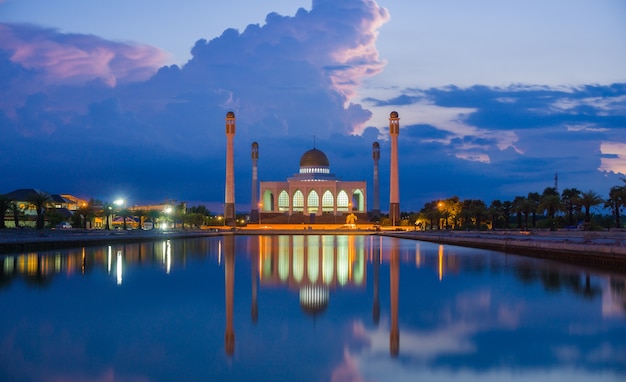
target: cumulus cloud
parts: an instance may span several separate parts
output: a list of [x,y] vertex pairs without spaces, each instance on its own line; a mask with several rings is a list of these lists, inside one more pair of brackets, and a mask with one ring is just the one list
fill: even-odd
[[[0,122],[3,135],[15,138],[13,146],[28,146],[36,140],[45,141],[50,161],[60,167],[69,166],[76,172],[83,172],[82,167],[115,172],[106,176],[112,181],[131,184],[128,173],[148,174],[147,169],[163,160],[162,169],[184,160],[218,163],[224,159],[223,131],[225,111],[234,110],[237,116],[236,154],[239,159],[249,157],[249,143],[257,140],[267,155],[272,147],[283,147],[280,163],[261,172],[267,178],[285,178],[298,170],[283,159],[288,155],[296,166],[299,156],[311,146],[315,135],[320,149],[327,141],[329,147],[352,140],[351,135],[371,118],[371,112],[352,100],[363,80],[380,72],[386,64],[379,58],[375,43],[380,26],[389,19],[389,13],[371,0],[315,0],[310,10],[300,9],[293,17],[269,13],[263,25],[250,25],[244,30],[226,29],[218,38],[197,40],[192,49],[192,58],[183,66],[160,66],[166,57],[163,51],[148,46],[107,41],[95,36],[61,33],[57,30],[29,25],[2,25],[0,31],[0,89],[11,97],[0,98]],[[193,195],[178,197],[221,199],[219,188],[208,186],[210,179],[222,179],[223,166],[208,166]],[[110,169],[111,157],[103,148],[126,154],[124,171]],[[172,175],[182,179],[197,178],[187,171],[197,171],[198,167],[190,166]],[[244,161],[236,161],[236,175],[245,180],[248,167]],[[72,153],[90,156],[91,161],[72,161],[67,154],[69,146]],[[31,170],[38,165],[23,162],[11,167]],[[368,158],[371,141],[363,145],[363,156]],[[15,150],[6,142],[0,145],[6,153]],[[21,170],[6,177],[7,182],[18,177]],[[159,182],[147,177],[145,186]]]
[[74,34],[64,34],[52,29],[28,25],[0,24],[0,50],[10,52],[10,60],[28,69],[37,70],[45,84],[78,84],[97,79],[111,86],[115,86],[117,82],[146,80],[167,60],[167,55],[159,49],[144,45],[120,43],[105,40],[95,36]]

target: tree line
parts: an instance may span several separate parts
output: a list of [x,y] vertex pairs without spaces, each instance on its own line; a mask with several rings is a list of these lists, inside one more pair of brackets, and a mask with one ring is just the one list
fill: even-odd
[[[186,203],[181,203],[170,206],[169,211],[161,210],[144,210],[140,208],[121,208],[111,202],[103,202],[99,200],[92,199],[86,204],[78,207],[69,219],[72,228],[92,228],[94,220],[98,218],[103,222],[103,229],[110,230],[114,226],[112,221],[115,216],[122,217],[123,221],[121,228],[125,230],[135,225],[140,229],[145,220],[181,228],[198,227],[209,225],[221,225],[221,221],[209,211],[206,207],[201,205],[187,208]],[[68,219],[52,206],[50,195],[43,192],[32,192],[24,201],[36,212],[35,223],[35,228],[40,230],[47,226],[51,228],[56,226]],[[28,218],[25,213],[25,209],[19,205],[20,201],[12,200],[7,194],[0,194],[0,229],[5,229],[7,213],[12,216],[14,228],[22,226]],[[131,224],[131,222],[138,220],[140,224]]]
[[[612,187],[607,198],[603,198],[593,190],[584,192],[574,188],[566,188],[560,194],[555,187],[546,187],[542,193],[530,192],[525,196],[518,196],[509,201],[493,200],[488,206],[484,201],[477,199],[468,199],[462,200],[457,196],[427,202],[419,212],[403,213],[402,225],[415,225],[416,229],[430,230],[437,229],[488,229],[492,230],[514,228],[524,230],[538,228],[553,230],[567,228],[588,230],[613,227],[622,228],[622,210],[626,205],[626,179],[621,179],[625,184]],[[610,211],[610,216],[592,214],[592,209],[596,207],[603,207]]]

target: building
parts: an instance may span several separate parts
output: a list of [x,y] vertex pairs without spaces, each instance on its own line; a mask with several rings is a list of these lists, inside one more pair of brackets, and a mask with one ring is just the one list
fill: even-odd
[[[260,211],[262,216],[285,215],[290,217],[298,215],[308,217],[308,223],[322,222],[323,217],[340,217],[346,214],[354,213],[361,218],[366,219],[366,181],[343,181],[330,171],[330,163],[325,153],[313,147],[302,155],[299,165],[299,172],[290,177],[285,181],[260,181]],[[344,222],[339,218],[336,222]],[[294,219],[289,222],[299,222]]]

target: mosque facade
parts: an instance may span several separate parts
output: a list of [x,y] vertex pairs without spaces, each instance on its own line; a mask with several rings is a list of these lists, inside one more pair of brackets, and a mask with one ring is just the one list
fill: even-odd
[[285,181],[260,181],[260,194],[261,202],[259,206],[262,213],[278,213],[291,216],[300,214],[308,216],[320,216],[327,215],[340,216],[351,213],[367,213],[366,181],[344,181],[330,171],[330,163],[325,153],[313,147],[302,155],[299,165],[299,172],[294,174]]

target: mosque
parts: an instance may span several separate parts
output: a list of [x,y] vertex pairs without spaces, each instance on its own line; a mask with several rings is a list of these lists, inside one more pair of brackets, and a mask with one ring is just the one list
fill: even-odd
[[309,223],[315,223],[316,217],[325,216],[342,216],[353,212],[357,214],[366,214],[367,210],[366,195],[367,186],[365,181],[343,181],[330,171],[330,163],[326,154],[317,148],[312,148],[304,153],[300,159],[299,166],[299,172],[294,174],[285,181],[260,181],[260,193],[261,199],[260,210],[261,214],[278,213],[289,216],[302,215],[309,217]]
[[[344,223],[346,216],[353,214],[361,221],[368,220],[367,197],[367,181],[345,181],[331,172],[329,159],[325,153],[315,147],[305,152],[300,158],[299,171],[284,181],[258,181],[258,170],[259,144],[253,141],[251,149],[252,167],[251,222],[259,222],[261,218],[273,223]],[[226,134],[227,138],[226,165],[225,220],[227,224],[232,223],[235,217],[234,192],[234,164],[233,141],[235,133],[235,114],[231,111],[226,114]],[[395,111],[390,114],[391,161],[390,182],[390,216],[393,226],[399,223],[400,213],[398,184],[397,138],[399,131],[399,115]],[[374,193],[373,208],[370,215],[375,218],[380,217],[379,196],[378,163],[380,156],[380,145],[374,141],[372,156],[374,160]]]

